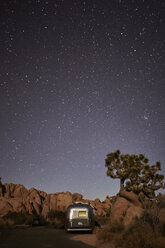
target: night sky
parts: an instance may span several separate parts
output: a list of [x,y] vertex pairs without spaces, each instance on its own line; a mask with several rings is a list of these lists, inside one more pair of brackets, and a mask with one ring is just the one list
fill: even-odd
[[49,193],[65,191],[78,192],[83,194],[85,198],[94,199],[98,197],[103,200],[108,195],[112,196],[119,191],[119,180],[106,177],[105,155],[120,148],[121,153],[144,153],[150,160],[150,165],[160,160],[162,164],[162,173],[165,174],[165,0],[56,0],[52,1],[32,0],[2,0],[0,4],[0,153],[0,174],[3,182],[24,184],[27,188],[34,187]]

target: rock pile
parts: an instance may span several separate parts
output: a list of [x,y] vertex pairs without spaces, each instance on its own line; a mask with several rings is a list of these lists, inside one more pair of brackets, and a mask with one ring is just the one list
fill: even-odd
[[73,194],[69,192],[62,192],[51,194],[49,194],[31,187],[28,191],[23,185],[17,184],[11,184],[13,183],[7,184],[0,185],[0,217],[6,215],[9,211],[14,212],[19,212],[24,213],[41,215],[46,218],[47,215],[50,210],[60,211],[65,212],[68,205],[74,202],[81,201],[81,202],[90,203],[96,210],[96,214],[100,216],[105,216],[110,209],[111,205],[111,198],[107,198],[103,203],[99,199],[93,200],[95,201],[91,200],[83,199],[83,195],[76,193]]

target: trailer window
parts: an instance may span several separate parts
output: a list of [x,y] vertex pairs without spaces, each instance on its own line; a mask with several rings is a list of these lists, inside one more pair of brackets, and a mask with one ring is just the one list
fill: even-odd
[[81,217],[86,217],[87,216],[87,212],[85,211],[79,211],[78,216]]

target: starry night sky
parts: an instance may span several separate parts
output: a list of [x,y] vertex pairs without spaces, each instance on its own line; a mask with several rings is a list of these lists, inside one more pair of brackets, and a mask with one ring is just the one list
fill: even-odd
[[94,199],[98,197],[103,200],[108,195],[115,195],[119,190],[119,180],[112,179],[106,176],[105,159],[107,153],[120,149],[122,153],[144,153],[150,160],[151,165],[160,160],[162,164],[162,173],[165,174],[165,51],[165,0],[159,0],[49,0],[45,1],[39,0],[2,0],[0,4],[0,129],[0,174],[3,182],[10,182],[24,184],[26,188],[34,187],[49,192],[69,191],[82,193],[85,198]]

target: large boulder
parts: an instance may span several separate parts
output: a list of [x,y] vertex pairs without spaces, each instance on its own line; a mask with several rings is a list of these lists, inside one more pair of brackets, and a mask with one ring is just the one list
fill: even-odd
[[72,194],[70,192],[62,193],[64,192],[57,194],[57,210],[65,212],[67,207],[73,202]]
[[22,201],[20,200],[22,199],[17,199],[11,198],[1,197],[0,200],[0,216],[4,216],[5,215],[9,212],[17,212],[26,213],[26,208]]
[[6,197],[21,198],[22,198],[22,199],[27,197],[28,193],[28,191],[23,185],[19,184],[12,184],[14,183],[6,184],[8,183],[4,184],[4,196]]
[[42,213],[41,214],[46,218],[49,211],[52,210],[58,210],[56,209],[57,201],[57,195],[55,194],[48,194],[45,199],[43,203]]
[[106,212],[103,207],[104,204],[100,201],[101,200],[97,198],[92,202],[89,203],[95,208],[95,211],[96,209],[95,214],[98,216],[105,216],[106,214]]
[[82,201],[83,197],[83,195],[78,193],[73,193],[72,198],[72,200],[73,202]]
[[36,213],[39,217],[41,215],[42,207],[42,206],[38,204],[38,203],[34,201],[32,204],[33,208],[33,213]]
[[[59,192],[61,193],[49,194],[47,195],[43,203],[42,215],[45,217],[46,217],[49,211],[52,210],[57,211],[61,211],[65,212],[67,207],[73,202],[73,195],[69,192],[63,193],[65,192]],[[75,200],[75,195],[74,198]]]
[[11,183],[9,184],[5,183],[4,186],[5,190],[4,195],[6,197],[14,197],[14,193],[16,186],[16,184]]
[[111,209],[110,220],[111,224],[116,223],[121,223],[126,227],[127,227],[136,219],[134,218],[138,218],[142,215],[143,211],[141,203],[138,200],[138,199],[137,195],[132,192],[125,192],[124,191],[120,193],[116,200]]
[[7,214],[8,212],[13,211],[13,207],[12,206],[5,197],[1,197],[0,200],[0,217],[1,217]]
[[121,191],[121,193],[120,191],[119,196],[124,198],[136,206],[141,206],[141,203],[138,198],[138,195],[132,192],[129,192],[125,190]]
[[39,193],[35,188],[31,188],[28,192],[28,197],[30,201],[30,202],[34,203],[34,202],[41,206],[42,204],[42,198]]
[[35,212],[34,207],[32,203],[31,204],[28,198],[26,199],[22,199],[22,202],[26,209],[26,212],[30,214],[33,214]]
[[14,212],[18,212],[25,213],[26,212],[26,208],[21,199],[15,198],[7,198],[8,203],[12,206],[12,211]]
[[47,195],[47,193],[43,191],[38,190],[39,195],[43,198],[41,199],[45,199]]

